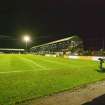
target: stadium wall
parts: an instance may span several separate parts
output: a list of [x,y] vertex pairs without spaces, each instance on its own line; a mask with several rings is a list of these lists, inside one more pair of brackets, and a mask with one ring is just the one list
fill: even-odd
[[[105,57],[101,56],[64,56],[64,58],[75,59],[88,60],[98,61],[99,58],[105,58]],[[56,55],[48,54],[44,55],[47,56],[58,57]]]
[[103,56],[68,56],[68,58],[73,59],[78,59],[85,60],[89,60],[98,61],[99,58],[103,58]]

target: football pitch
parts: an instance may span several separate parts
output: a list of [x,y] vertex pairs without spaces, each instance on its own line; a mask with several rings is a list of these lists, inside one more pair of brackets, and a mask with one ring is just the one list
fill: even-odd
[[8,54],[7,54],[1,54],[0,57],[0,105],[15,105],[15,103],[20,103],[23,101],[24,101],[41,97],[54,94],[62,91],[72,89],[79,86],[101,80],[105,79],[105,73],[98,72],[98,62],[86,60],[73,60],[57,57],[59,58],[41,56],[29,55]]

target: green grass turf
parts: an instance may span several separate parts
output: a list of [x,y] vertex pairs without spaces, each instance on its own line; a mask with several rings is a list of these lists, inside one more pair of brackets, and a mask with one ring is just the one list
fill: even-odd
[[31,55],[0,55],[0,105],[13,105],[17,102],[20,102],[26,100],[43,96],[48,95],[54,94],[54,93],[70,89],[72,89],[75,87],[101,80],[105,78],[105,73],[97,72],[98,67],[98,63],[93,61],[77,60],[73,60],[61,58],[48,57]]

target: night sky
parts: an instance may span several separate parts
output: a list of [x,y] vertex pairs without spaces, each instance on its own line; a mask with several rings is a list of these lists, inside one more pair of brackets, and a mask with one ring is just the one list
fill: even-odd
[[21,40],[22,35],[27,34],[31,35],[32,39],[32,41],[29,46],[30,47],[40,44],[63,38],[68,37],[75,34],[80,36],[83,39],[84,43],[86,49],[101,49],[103,46],[104,41],[105,37],[105,1],[103,0],[5,0],[1,0],[0,3],[0,47],[3,48],[24,48],[25,46],[24,42],[22,42],[22,38]]

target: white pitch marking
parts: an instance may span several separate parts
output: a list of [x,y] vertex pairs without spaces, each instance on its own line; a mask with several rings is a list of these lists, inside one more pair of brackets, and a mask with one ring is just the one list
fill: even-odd
[[44,59],[43,61],[51,63],[60,64],[58,65],[63,65],[65,64],[57,61],[47,60]]
[[21,57],[21,58],[26,60],[31,63],[37,65],[35,66],[39,67],[44,70],[48,70],[48,68],[46,68],[46,67],[39,64],[35,62],[32,62],[34,61],[27,58]]
[[13,73],[24,72],[31,71],[35,71],[33,70],[25,70],[23,71],[10,71],[4,72],[0,72],[0,74],[4,74]]

